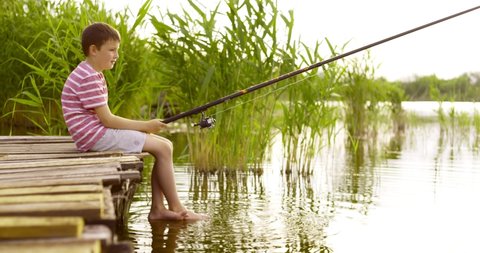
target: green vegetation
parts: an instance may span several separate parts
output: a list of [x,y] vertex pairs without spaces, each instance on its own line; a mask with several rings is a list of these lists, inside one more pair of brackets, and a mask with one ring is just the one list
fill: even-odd
[[390,85],[381,79],[375,79],[374,74],[375,70],[373,62],[371,62],[369,54],[366,54],[362,60],[353,60],[345,69],[346,76],[343,80],[342,87],[339,94],[344,102],[344,115],[347,132],[349,136],[355,138],[364,137],[372,133],[376,133],[377,129],[376,122],[378,124],[381,113],[390,113],[393,118],[397,117],[401,112],[401,103],[404,99],[404,95],[403,91],[394,85]]
[[[72,0],[61,1],[45,0],[8,0],[1,3],[0,21],[4,24],[0,29],[2,49],[0,75],[5,91],[1,93],[2,111],[0,126],[11,134],[29,133],[54,135],[67,134],[61,112],[60,95],[63,84],[71,70],[83,59],[80,47],[80,35],[83,28],[94,21],[108,22],[118,29],[122,38],[119,60],[113,70],[105,73],[109,87],[109,104],[114,113],[129,118],[164,118],[193,108],[245,88],[341,53],[342,48],[338,48],[326,39],[311,46],[292,38],[294,27],[294,12],[280,13],[274,0],[219,1],[215,9],[206,11],[191,0],[182,14],[159,10],[157,14],[150,8],[151,0],[146,1],[134,18],[128,10],[117,13],[109,12],[98,1],[88,0],[80,4]],[[364,58],[344,59],[292,78],[210,109],[206,113],[216,117],[217,127],[208,131],[190,127],[195,118],[181,120],[188,125],[186,154],[197,169],[210,170],[261,168],[273,138],[280,133],[285,152],[284,168],[287,173],[295,169],[305,174],[311,173],[315,156],[323,145],[329,145],[335,138],[334,126],[344,122],[350,139],[355,140],[375,135],[378,127],[374,124],[382,115],[383,108],[387,107],[390,119],[400,119],[401,103],[404,99],[403,86],[410,99],[415,85],[407,86],[374,78],[374,66],[367,53]],[[156,33],[150,38],[141,38],[136,32],[147,24],[152,24]],[[470,87],[458,88],[472,78],[455,82],[455,94],[465,94]],[[437,80],[427,82],[430,95],[430,87],[437,87],[440,92],[450,92]],[[287,36],[279,38],[279,29],[286,31]],[[329,49],[329,55],[322,56],[322,47]],[[351,148],[359,148],[354,140]]]
[[[280,130],[285,151],[284,164],[284,171],[288,173],[295,170],[303,174],[310,174],[313,169],[313,163],[318,151],[322,148],[323,138],[327,138],[326,143],[332,142],[333,130],[339,116],[337,108],[329,104],[338,92],[338,83],[342,76],[342,68],[335,63],[329,66],[314,70],[309,75],[301,77],[293,77],[296,87],[287,90],[282,98],[282,116],[280,121],[276,124],[276,128]],[[320,45],[317,43],[313,51],[304,45],[304,50],[307,56],[301,56],[303,65],[310,65],[323,60],[318,50]],[[336,54],[335,48],[326,40],[329,46],[332,56]],[[292,54],[295,50],[291,48]]]
[[470,73],[468,74],[464,74],[456,78],[448,79],[447,80],[438,78],[434,75],[430,76],[418,77],[411,81],[407,81],[397,84],[404,90],[408,100],[415,101],[436,101],[440,100],[457,101],[464,101],[477,102],[479,101],[480,87],[480,73]]
[[152,62],[149,58],[151,51],[147,47],[147,41],[140,39],[133,31],[144,22],[148,7],[151,1],[147,1],[138,14],[135,23],[132,27],[127,26],[127,12],[111,14],[103,6],[90,0],[85,1],[80,5],[72,0],[58,2],[46,0],[7,0],[0,3],[2,10],[0,21],[2,25],[0,32],[2,39],[0,46],[4,49],[0,53],[1,61],[0,77],[5,83],[1,99],[4,113],[0,125],[9,125],[11,135],[16,133],[16,128],[20,127],[23,132],[26,128],[33,132],[52,135],[67,134],[61,111],[60,96],[63,85],[68,75],[84,57],[81,51],[80,42],[80,36],[83,28],[91,22],[100,21],[111,23],[119,30],[122,38],[120,53],[127,52],[119,59],[114,70],[105,73],[109,88],[110,96],[109,100],[112,111],[132,116],[138,112],[139,102],[148,98],[149,91],[155,88],[154,72],[149,71]]
[[[164,78],[159,80],[161,84],[171,87],[166,93],[166,100],[175,102],[179,111],[184,111],[214,100],[236,91],[294,69],[295,65],[288,52],[279,47],[277,39],[277,19],[279,14],[273,1],[254,1],[246,0],[242,2],[227,1],[209,13],[205,12],[192,1],[188,1],[193,10],[184,10],[182,15],[168,12],[162,21],[152,17],[152,23],[156,29],[153,43],[155,52],[162,62],[159,70]],[[272,126],[276,95],[266,96],[273,88],[267,88],[216,107],[207,113],[216,115],[216,127],[209,131],[194,129],[194,133],[189,133],[190,153],[196,168],[203,169],[220,169],[229,167],[246,169],[249,164],[254,166],[260,164],[272,137],[271,126]],[[221,7],[226,7],[226,15],[230,24],[222,28],[217,28],[216,17],[222,14],[217,10]],[[240,13],[249,12],[253,18],[245,21]]]

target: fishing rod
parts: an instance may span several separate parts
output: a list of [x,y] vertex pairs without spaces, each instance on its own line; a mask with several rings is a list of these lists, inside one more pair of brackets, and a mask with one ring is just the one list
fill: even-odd
[[273,79],[254,85],[213,101],[210,102],[203,105],[162,120],[163,123],[169,123],[177,120],[183,118],[200,113],[202,113],[200,121],[193,125],[202,128],[210,128],[214,126],[215,122],[214,118],[205,116],[205,111],[209,108],[246,94],[273,84],[327,64],[373,47],[409,34],[445,21],[462,15],[473,11],[480,8],[480,6],[474,7],[446,17],[434,21],[383,39],[336,56],[300,69],[281,75]]

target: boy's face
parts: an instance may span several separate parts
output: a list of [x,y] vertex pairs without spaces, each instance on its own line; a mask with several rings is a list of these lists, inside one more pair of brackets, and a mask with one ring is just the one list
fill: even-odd
[[115,63],[118,58],[118,51],[120,42],[115,40],[109,40],[99,48],[95,46],[91,46],[89,57],[92,59],[93,66],[96,70],[100,72],[104,70],[112,69]]

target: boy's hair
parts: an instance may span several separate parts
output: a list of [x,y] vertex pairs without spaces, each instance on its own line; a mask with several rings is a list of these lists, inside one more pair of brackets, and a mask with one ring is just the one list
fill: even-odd
[[86,57],[89,53],[89,47],[94,44],[99,50],[101,46],[109,40],[120,41],[120,36],[117,30],[111,26],[105,23],[100,22],[96,22],[86,27],[83,32],[81,41],[82,47],[83,52]]

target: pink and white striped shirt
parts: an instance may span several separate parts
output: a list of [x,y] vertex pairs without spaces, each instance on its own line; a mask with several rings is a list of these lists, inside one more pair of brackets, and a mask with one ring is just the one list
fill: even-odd
[[74,141],[78,150],[83,151],[87,151],[92,148],[95,144],[105,133],[107,129],[103,125],[96,114],[94,108],[101,106],[106,105],[108,101],[108,92],[105,79],[102,73],[95,70],[85,61],[82,61],[72,73],[68,77],[63,88],[61,99],[63,114],[68,130]]

